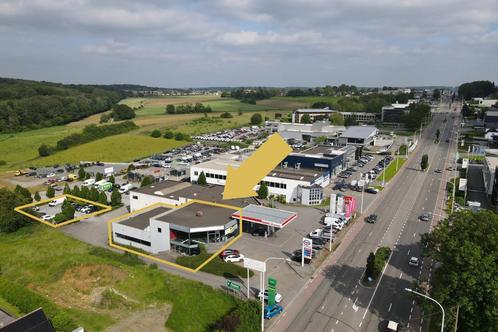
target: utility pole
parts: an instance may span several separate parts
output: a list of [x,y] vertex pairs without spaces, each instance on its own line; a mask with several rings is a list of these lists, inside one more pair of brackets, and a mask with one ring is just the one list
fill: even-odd
[[459,306],[458,304],[456,312],[456,316],[454,328],[454,332],[457,332],[458,322],[459,310]]
[[452,196],[451,213],[453,213],[454,209],[454,205],[456,189],[456,178],[457,164],[458,146],[459,136],[459,132],[457,129],[456,144],[455,165],[454,172],[453,185]]

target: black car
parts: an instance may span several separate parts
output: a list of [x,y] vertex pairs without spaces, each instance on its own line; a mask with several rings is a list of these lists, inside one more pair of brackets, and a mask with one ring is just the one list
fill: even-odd
[[378,220],[378,216],[374,214],[369,215],[365,220],[368,223],[376,223]]
[[366,193],[377,194],[378,192],[378,190],[374,188],[366,188],[365,191]]
[[268,236],[270,235],[266,229],[260,228],[255,228],[256,229],[252,230],[252,233],[250,233],[254,236],[260,236],[264,237],[265,235]]

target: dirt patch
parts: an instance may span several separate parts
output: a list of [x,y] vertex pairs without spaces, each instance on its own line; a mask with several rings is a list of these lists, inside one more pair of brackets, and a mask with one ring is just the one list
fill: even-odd
[[170,331],[164,326],[167,320],[171,311],[171,306],[168,305],[161,308],[149,309],[132,313],[131,313],[125,318],[121,320],[116,324],[105,330],[107,332],[141,332],[145,331],[149,332],[161,332]]
[[42,294],[46,294],[51,298],[59,305],[70,308],[77,308],[89,310],[98,308],[100,296],[105,289],[110,289],[118,282],[128,277],[128,273],[121,269],[112,265],[98,264],[92,265],[81,265],[67,270],[59,281],[39,289]]

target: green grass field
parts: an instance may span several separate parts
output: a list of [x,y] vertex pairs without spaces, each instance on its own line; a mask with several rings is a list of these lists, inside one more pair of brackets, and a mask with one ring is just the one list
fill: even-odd
[[[215,290],[208,286],[166,273],[160,270],[148,267],[132,256],[119,254],[106,249],[92,246],[67,236],[59,230],[51,229],[38,224],[33,224],[11,234],[0,233],[0,265],[3,278],[43,295],[60,307],[67,310],[71,318],[88,331],[102,331],[114,323],[132,315],[146,324],[148,318],[146,314],[140,314],[146,309],[153,309],[171,305],[171,313],[165,325],[175,331],[203,331],[238,304],[239,301],[220,290]],[[118,292],[119,296],[107,297],[105,304],[94,295],[96,291],[102,291],[112,289]]]
[[[395,175],[406,161],[407,160],[403,157],[398,157],[393,160],[383,172],[379,174],[379,175],[376,179],[378,183],[382,183],[384,175],[385,177],[385,181],[386,183],[390,181]],[[397,159],[398,161],[398,168],[396,168],[397,164]]]
[[149,136],[130,134],[122,134],[108,137],[88,143],[77,146],[54,154],[47,157],[42,157],[32,160],[30,164],[37,166],[70,163],[79,163],[79,161],[101,161],[124,162],[131,161],[139,157],[144,157],[154,153],[160,152],[184,145],[188,142],[169,140],[162,138],[153,138]]
[[310,105],[316,102],[326,102],[333,103],[337,102],[340,97],[330,96],[306,96],[304,97],[274,97],[270,99],[272,99],[281,101],[292,102],[297,102],[306,104]]
[[214,112],[245,112],[264,111],[270,108],[263,105],[243,103],[236,99],[228,98],[224,98],[219,100],[207,102],[205,104],[210,106]]
[[137,108],[141,106],[146,100],[145,98],[127,98],[120,101],[119,104],[123,104],[127,105],[132,108]]

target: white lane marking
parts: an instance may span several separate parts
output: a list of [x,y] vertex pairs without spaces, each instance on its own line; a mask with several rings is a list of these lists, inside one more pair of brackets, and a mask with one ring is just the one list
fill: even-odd
[[344,312],[342,310],[340,314],[342,316]]
[[360,328],[362,325],[362,320],[359,325]]
[[366,308],[365,309],[364,316],[363,314],[362,321],[365,318],[371,304],[379,286],[380,285],[384,274],[386,270],[389,265],[390,260],[392,256],[392,250],[391,253],[386,263],[385,264],[384,268],[377,284],[372,295]]
[[320,310],[322,311],[325,307],[325,304],[323,304]]
[[352,309],[356,312],[357,312],[359,308],[360,307],[356,306],[356,301],[359,299],[357,298],[356,298],[352,306]]
[[409,255],[411,250],[410,248],[407,253],[407,255]]
[[334,329],[332,327],[331,332],[334,332]]
[[399,278],[401,279],[403,274],[401,271]]
[[390,312],[392,307],[392,301],[389,305],[388,312]]
[[336,320],[335,324],[337,325],[339,322],[339,320]]
[[417,236],[416,235],[416,233],[413,233],[413,237]]

